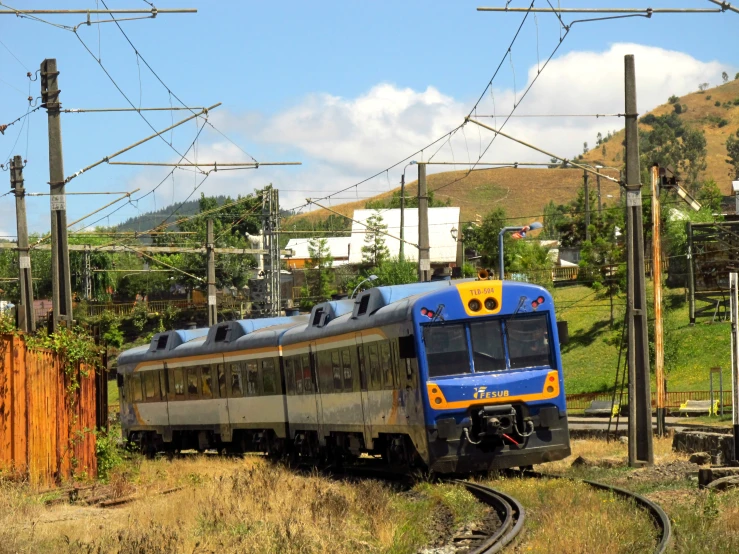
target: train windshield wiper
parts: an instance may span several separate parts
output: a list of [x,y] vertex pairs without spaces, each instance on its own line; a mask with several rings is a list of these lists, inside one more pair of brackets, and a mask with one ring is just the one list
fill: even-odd
[[445,304],[439,304],[436,309],[430,323],[423,326],[423,339],[425,344],[425,339],[427,330],[435,325],[439,321],[443,322],[445,321],[442,315],[443,309],[445,308]]

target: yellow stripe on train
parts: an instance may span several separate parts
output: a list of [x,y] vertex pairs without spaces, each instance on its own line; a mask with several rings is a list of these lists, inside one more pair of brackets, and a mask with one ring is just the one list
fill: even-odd
[[542,392],[515,396],[511,396],[503,394],[493,394],[499,391],[491,391],[483,395],[478,392],[474,395],[481,397],[467,400],[448,402],[445,397],[439,385],[434,382],[427,382],[427,387],[429,402],[432,409],[436,410],[463,409],[474,405],[507,403],[516,402],[528,402],[553,399],[559,396],[560,392],[558,373],[557,371],[549,371],[545,380]]

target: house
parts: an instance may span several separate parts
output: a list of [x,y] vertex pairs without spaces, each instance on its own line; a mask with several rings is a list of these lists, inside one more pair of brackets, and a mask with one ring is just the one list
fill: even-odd
[[[430,258],[432,267],[449,267],[456,265],[458,247],[457,238],[460,216],[460,207],[428,208]],[[400,209],[382,209],[378,210],[363,209],[354,211],[349,256],[349,264],[362,264],[362,251],[368,231],[366,223],[369,218],[378,214],[382,219],[382,224],[386,226],[384,241],[391,258],[398,258],[400,249]],[[406,261],[418,261],[418,248],[414,245],[418,244],[418,208],[405,208],[404,213],[404,256]]]
[[[293,256],[281,256],[286,262],[288,269],[299,269],[310,268],[310,261],[312,257],[309,251],[310,238],[297,238],[288,240],[285,250],[293,250]],[[332,237],[325,237],[329,253],[333,259],[333,267],[349,263],[351,244],[351,237]]]

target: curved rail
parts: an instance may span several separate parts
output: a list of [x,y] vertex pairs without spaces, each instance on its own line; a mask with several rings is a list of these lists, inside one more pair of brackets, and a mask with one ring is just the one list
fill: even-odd
[[497,513],[502,524],[494,533],[479,545],[469,552],[472,554],[493,554],[499,552],[514,540],[519,534],[523,528],[525,517],[525,511],[522,505],[513,497],[490,487],[467,481],[456,480],[455,482],[462,485],[479,500],[491,506]]
[[[654,551],[655,554],[664,554],[672,538],[672,530],[671,523],[668,516],[660,506],[643,496],[628,490],[598,482],[589,480],[581,480],[582,482],[600,490],[609,491],[622,497],[633,500],[636,504],[647,511],[652,519],[655,525],[660,531],[660,539]],[[572,479],[568,477],[531,471],[526,471],[521,475],[539,478],[564,479]]]

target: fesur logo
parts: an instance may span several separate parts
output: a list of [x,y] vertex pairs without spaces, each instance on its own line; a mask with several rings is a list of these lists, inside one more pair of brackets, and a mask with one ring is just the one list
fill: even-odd
[[481,386],[479,387],[475,387],[474,390],[473,398],[476,399],[484,398],[487,387],[485,386]]

